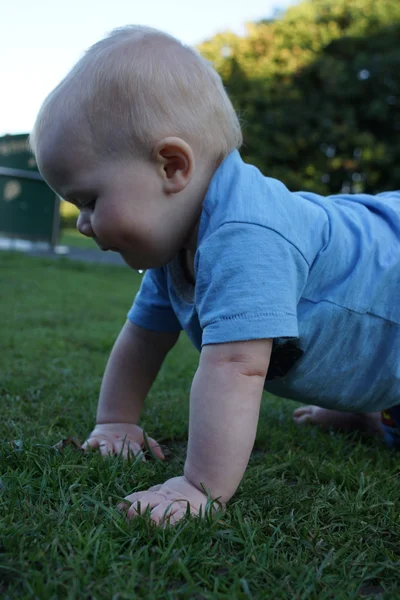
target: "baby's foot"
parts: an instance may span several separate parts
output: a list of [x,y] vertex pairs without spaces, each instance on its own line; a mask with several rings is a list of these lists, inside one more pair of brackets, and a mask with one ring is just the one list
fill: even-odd
[[369,435],[378,436],[383,435],[381,424],[381,416],[380,412],[358,413],[345,412],[326,409],[316,406],[304,406],[295,410],[293,414],[293,420],[298,425],[302,425],[307,423],[319,426],[324,429],[332,428],[348,432],[357,430]]

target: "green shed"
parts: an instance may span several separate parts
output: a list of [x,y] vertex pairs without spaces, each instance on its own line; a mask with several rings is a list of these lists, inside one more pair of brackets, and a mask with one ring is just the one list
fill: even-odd
[[48,187],[38,171],[35,160],[28,147],[28,134],[0,136],[0,235],[7,237],[24,239],[39,242],[46,242],[53,246],[57,243],[59,235],[59,200],[55,193]]

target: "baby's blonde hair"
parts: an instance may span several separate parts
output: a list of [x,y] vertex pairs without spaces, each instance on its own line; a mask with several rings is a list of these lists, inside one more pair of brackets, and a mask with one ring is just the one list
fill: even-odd
[[211,65],[194,50],[169,35],[154,29],[142,26],[127,26],[115,30],[107,37],[91,47],[45,100],[37,117],[30,139],[32,150],[37,153],[43,133],[54,125],[63,116],[67,116],[69,129],[78,141],[90,146],[97,155],[114,156],[138,155],[151,152],[154,144],[165,136],[178,136],[194,146],[203,155],[219,161],[226,157],[230,151],[241,146],[242,138],[240,123],[220,77]]

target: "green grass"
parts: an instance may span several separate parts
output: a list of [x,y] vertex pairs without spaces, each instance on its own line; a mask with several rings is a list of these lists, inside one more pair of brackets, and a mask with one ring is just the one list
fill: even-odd
[[71,228],[61,229],[60,235],[59,244],[69,246],[86,249],[97,249],[97,247],[93,240],[83,235],[76,229]]
[[144,427],[170,451],[167,462],[127,463],[120,459],[101,459],[97,453],[83,454],[71,445],[61,452],[52,446],[62,439],[73,435],[82,441],[93,426],[98,392],[106,360],[140,282],[140,276],[130,270],[71,263],[64,259],[52,262],[4,252],[0,254],[0,400],[0,597],[6,599],[179,599],[184,598],[209,599],[288,598],[319,600],[368,596],[391,599],[400,597],[399,455],[372,441],[364,441],[358,436],[327,435],[311,429],[296,429],[290,421],[294,403],[264,396],[256,444],[245,478],[222,520],[211,523],[197,520],[184,521],[171,529],[160,530],[141,519],[128,524],[114,508],[122,496],[182,473],[186,447],[189,388],[198,356],[184,337],[170,354],[151,393],[143,419]]

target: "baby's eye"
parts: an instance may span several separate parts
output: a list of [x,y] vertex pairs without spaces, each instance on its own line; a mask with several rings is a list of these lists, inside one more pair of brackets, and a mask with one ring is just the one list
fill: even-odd
[[96,204],[97,198],[92,199],[92,200],[85,204],[85,208],[86,207],[92,210],[94,209]]

